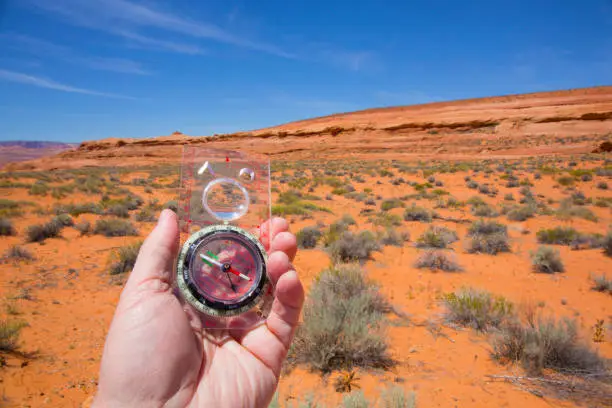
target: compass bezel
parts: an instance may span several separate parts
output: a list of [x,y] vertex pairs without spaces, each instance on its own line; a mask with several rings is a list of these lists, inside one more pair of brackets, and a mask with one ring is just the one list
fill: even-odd
[[[265,249],[257,237],[242,228],[231,225],[213,225],[203,228],[190,236],[184,244],[179,255],[177,266],[177,281],[178,287],[186,301],[199,311],[210,316],[219,317],[227,317],[239,315],[258,306],[263,303],[265,295],[270,289],[270,282],[267,275],[267,257]],[[251,289],[243,298],[234,302],[222,302],[207,298],[199,291],[191,278],[190,269],[194,252],[197,251],[203,241],[209,240],[213,235],[233,235],[236,240],[246,245],[255,258],[257,281],[255,288]]]

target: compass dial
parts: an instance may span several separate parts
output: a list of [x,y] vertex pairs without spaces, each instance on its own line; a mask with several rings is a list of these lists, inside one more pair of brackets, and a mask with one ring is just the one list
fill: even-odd
[[178,263],[178,285],[186,300],[199,310],[212,316],[232,316],[245,312],[260,303],[262,297],[268,289],[265,251],[258,239],[243,229],[228,225],[207,227],[193,234],[183,246]]

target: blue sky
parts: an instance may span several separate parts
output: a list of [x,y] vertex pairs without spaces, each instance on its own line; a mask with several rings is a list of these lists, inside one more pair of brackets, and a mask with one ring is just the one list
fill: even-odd
[[0,0],[0,140],[52,140],[72,142],[110,137],[144,137],[166,135],[176,130],[196,136],[260,128],[305,118],[372,107],[415,104],[444,100],[612,84],[612,0],[499,0],[449,1],[283,0],[203,1],[169,0]]

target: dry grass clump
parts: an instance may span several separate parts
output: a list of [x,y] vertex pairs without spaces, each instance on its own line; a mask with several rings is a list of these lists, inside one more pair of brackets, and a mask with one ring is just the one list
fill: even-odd
[[385,321],[384,314],[389,308],[387,302],[380,293],[377,285],[367,279],[362,269],[354,265],[343,265],[322,271],[312,285],[304,308],[303,323],[298,329],[289,356],[291,362],[304,364],[315,370],[326,372],[338,369],[351,369],[355,367],[372,368],[386,368],[392,365],[385,336]]

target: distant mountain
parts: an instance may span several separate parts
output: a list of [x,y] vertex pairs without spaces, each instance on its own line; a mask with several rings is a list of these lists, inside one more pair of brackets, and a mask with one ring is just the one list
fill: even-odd
[[30,149],[50,148],[55,149],[68,149],[79,146],[76,144],[72,144],[60,142],[44,141],[22,141],[17,140],[13,141],[0,141],[0,147],[20,147]]
[[308,119],[253,131],[216,135],[209,137],[184,135],[175,131],[173,135],[147,138],[113,138],[83,142],[76,148],[67,150],[55,156],[25,163],[16,163],[6,167],[11,170],[76,168],[86,166],[129,166],[180,162],[184,145],[249,152],[267,155],[274,160],[332,160],[349,158],[353,160],[473,160],[502,159],[549,155],[569,155],[608,151],[612,143],[612,86],[597,87],[518,95],[511,95],[419,105],[378,108]]
[[72,144],[59,142],[41,141],[0,141],[0,167],[7,163],[24,161],[53,155],[78,147],[78,144]]

